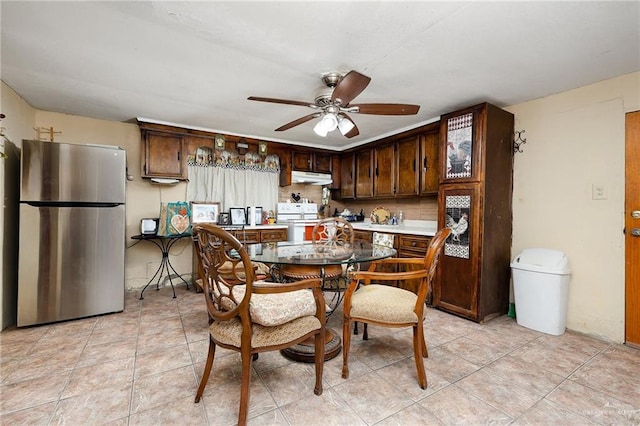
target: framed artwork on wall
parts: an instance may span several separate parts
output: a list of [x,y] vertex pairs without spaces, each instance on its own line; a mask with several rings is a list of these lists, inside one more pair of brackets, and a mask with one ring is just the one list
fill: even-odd
[[473,152],[473,113],[469,113],[461,116],[451,118],[447,120],[447,136],[446,175],[446,179],[455,178],[467,178],[472,176]]
[[223,150],[225,149],[225,145],[226,139],[225,141],[225,136],[221,134],[217,134],[215,137],[215,148],[218,150]]
[[228,225],[230,224],[230,220],[229,213],[227,212],[223,212],[219,214],[218,224],[221,225]]
[[230,208],[230,217],[231,225],[242,225],[246,224],[246,220],[245,209],[241,207],[239,208]]
[[[258,225],[262,224],[262,207],[254,207],[254,225]],[[247,207],[246,212],[247,210],[246,218],[247,216],[247,223],[251,224],[251,215],[250,217],[251,211],[251,207]]]
[[191,221],[193,224],[202,223],[217,223],[219,214],[220,207],[220,203],[216,202],[195,202],[195,201],[191,203]]

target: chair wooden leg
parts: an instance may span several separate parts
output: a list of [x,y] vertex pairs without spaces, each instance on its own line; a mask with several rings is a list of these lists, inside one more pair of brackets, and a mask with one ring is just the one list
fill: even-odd
[[422,389],[426,389],[428,385],[424,366],[424,362],[422,358],[423,350],[423,343],[424,337],[422,334],[422,328],[419,324],[413,326],[413,337],[414,357],[416,365],[419,385]]
[[316,379],[314,391],[315,395],[321,395],[323,392],[323,387],[322,383],[324,360],[325,333],[323,332],[316,334],[315,339],[315,367]]
[[246,425],[247,421],[250,388],[250,384],[252,365],[252,359],[253,357],[249,349],[245,349],[241,350],[242,370],[241,395],[240,396],[240,407],[239,412],[238,425]]
[[358,333],[358,323],[356,320],[354,323],[354,330],[353,334],[356,335],[358,335],[359,331]]
[[215,354],[215,344],[210,337],[208,353],[204,371],[199,385],[194,402],[197,403],[199,402],[203,393],[209,378],[213,363]]
[[343,321],[343,349],[342,347],[343,356],[342,378],[346,379],[349,377],[348,358],[350,346],[350,337],[351,339],[350,330],[350,321],[348,318],[344,318]]
[[422,354],[423,358],[428,358],[428,351],[426,343],[426,340],[423,334],[421,341],[422,339]]
[[368,325],[367,323],[363,323],[363,340],[368,340]]

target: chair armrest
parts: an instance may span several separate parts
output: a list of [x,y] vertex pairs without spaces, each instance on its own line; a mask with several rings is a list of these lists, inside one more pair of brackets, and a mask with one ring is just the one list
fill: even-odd
[[371,280],[384,281],[389,281],[406,280],[423,278],[428,276],[428,272],[425,268],[420,270],[401,272],[386,272],[364,271],[354,272],[351,276],[351,281],[364,280],[367,285]]
[[313,278],[292,282],[282,283],[260,282],[262,283],[253,282],[253,294],[268,294],[290,292],[305,289],[321,288],[322,279],[318,278]]
[[400,258],[394,257],[392,258],[386,258],[373,261],[369,267],[369,271],[374,271],[376,265],[396,265],[403,264],[408,265],[406,264],[413,265],[424,265],[424,258]]

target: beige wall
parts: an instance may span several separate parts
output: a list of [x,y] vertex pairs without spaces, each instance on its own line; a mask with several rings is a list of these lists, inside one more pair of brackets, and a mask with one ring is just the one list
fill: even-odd
[[19,199],[19,156],[17,150],[21,148],[21,141],[26,138],[31,137],[33,124],[35,120],[35,110],[28,105],[18,94],[2,82],[0,86],[0,111],[6,116],[0,123],[3,129],[0,139],[0,152],[7,155],[0,160],[0,175],[2,179],[0,186],[0,197],[3,201],[0,211],[0,233],[2,244],[0,248],[0,286],[2,290],[0,301],[0,308],[1,330],[15,322],[17,297],[17,231],[18,215],[17,203]]
[[[527,143],[522,146],[523,153],[516,153],[514,167],[513,222],[514,229],[512,251],[515,256],[525,247],[541,247],[558,249],[566,253],[571,263],[573,273],[570,285],[567,325],[569,329],[605,337],[617,342],[624,342],[624,237],[622,233],[624,210],[624,183],[625,113],[640,109],[640,73],[635,73],[507,108],[515,115],[515,130],[524,130]],[[592,184],[605,185],[608,193],[607,200],[592,200]]]
[[[572,264],[573,274],[569,297],[568,328],[604,337],[617,342],[624,341],[624,240],[622,235],[624,199],[624,113],[640,109],[640,73],[635,73],[552,96],[509,107],[516,117],[516,130],[525,130],[526,144],[522,146],[524,152],[516,154],[514,166],[514,224],[512,253],[516,254],[525,247],[550,247],[566,252]],[[2,110],[8,117],[1,123],[5,127],[11,117],[20,117],[21,123],[16,125],[14,139],[34,138],[33,126],[53,127],[64,133],[55,139],[60,142],[108,144],[121,146],[127,150],[130,172],[135,179],[127,184],[127,244],[131,246],[130,236],[138,233],[139,218],[157,216],[160,202],[185,199],[186,184],[182,183],[172,187],[153,186],[140,178],[140,138],[136,125],[33,110],[2,83]],[[126,284],[128,288],[138,288],[145,284],[158,265],[158,252],[148,244],[141,243],[126,250]],[[436,198],[396,202],[348,203],[346,207],[357,213],[362,207],[367,215],[374,206],[384,205],[393,210],[403,209],[406,219],[436,220]],[[172,260],[178,272],[191,273],[191,247],[186,239],[174,247]],[[298,185],[279,190],[282,202],[294,191],[314,201],[320,197],[314,188]],[[591,184],[605,184],[608,190],[608,200],[591,200]],[[332,199],[331,212],[336,207],[340,210],[345,207]]]

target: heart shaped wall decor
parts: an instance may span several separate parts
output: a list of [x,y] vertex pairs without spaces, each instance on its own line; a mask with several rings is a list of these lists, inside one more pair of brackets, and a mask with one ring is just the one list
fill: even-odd
[[179,214],[175,214],[171,219],[171,224],[179,234],[185,233],[188,230],[189,226],[189,220],[188,216]]

